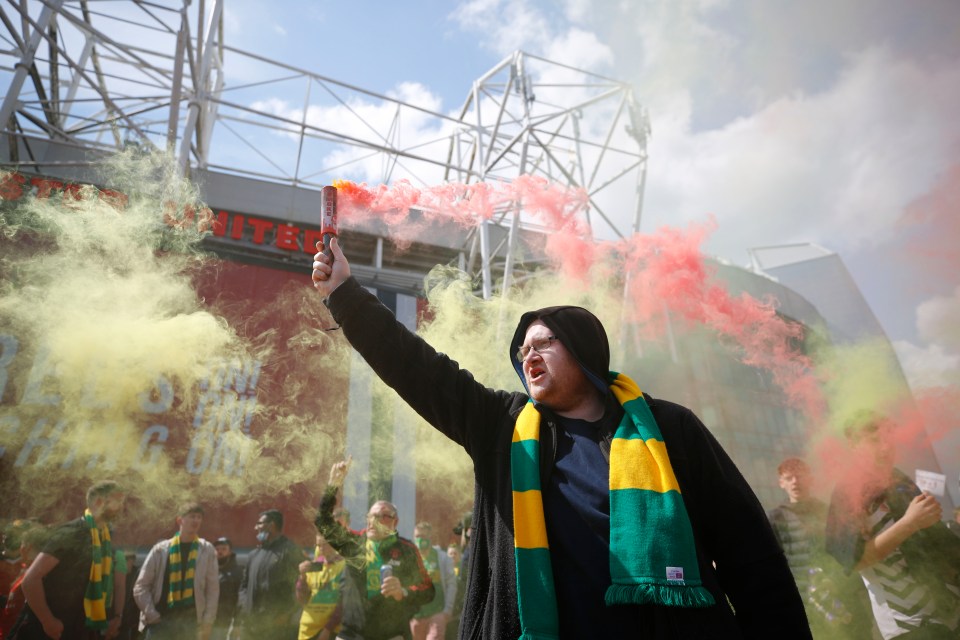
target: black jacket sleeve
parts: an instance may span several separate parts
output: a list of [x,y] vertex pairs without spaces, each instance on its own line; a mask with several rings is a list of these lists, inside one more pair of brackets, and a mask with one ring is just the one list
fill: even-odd
[[490,426],[500,424],[504,415],[515,405],[522,405],[526,396],[487,388],[475,380],[473,375],[410,331],[375,297],[351,277],[340,285],[328,298],[327,303],[334,318],[340,325],[347,340],[386,384],[392,388],[427,422],[461,445],[475,458],[478,452],[488,450],[494,442]]
[[352,567],[359,568],[365,566],[366,562],[364,545],[361,539],[337,521],[333,515],[336,505],[338,488],[333,486],[328,486],[323,494],[315,523],[316,528],[327,541],[346,561]]

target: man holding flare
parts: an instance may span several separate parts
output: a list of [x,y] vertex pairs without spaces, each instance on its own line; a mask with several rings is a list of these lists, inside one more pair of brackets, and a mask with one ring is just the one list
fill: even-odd
[[803,608],[794,580],[759,502],[731,460],[701,422],[687,408],[645,395],[628,376],[609,371],[610,351],[604,327],[591,312],[576,306],[555,306],[522,314],[508,352],[527,393],[487,389],[457,364],[408,330],[350,275],[350,267],[335,238],[330,242],[331,258],[318,251],[314,258],[312,280],[347,339],[383,381],[433,426],[465,448],[475,464],[474,530],[469,583],[461,624],[461,638],[528,638],[639,637],[648,638],[811,638]]

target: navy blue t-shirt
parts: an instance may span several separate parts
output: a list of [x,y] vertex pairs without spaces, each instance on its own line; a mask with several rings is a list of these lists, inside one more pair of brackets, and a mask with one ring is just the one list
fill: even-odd
[[637,621],[638,606],[607,607],[603,601],[611,581],[609,563],[609,464],[600,448],[601,433],[614,431],[624,412],[618,405],[616,410],[608,409],[607,414],[597,422],[558,418],[556,462],[548,486],[543,495],[545,517],[558,605],[561,638],[615,637]]

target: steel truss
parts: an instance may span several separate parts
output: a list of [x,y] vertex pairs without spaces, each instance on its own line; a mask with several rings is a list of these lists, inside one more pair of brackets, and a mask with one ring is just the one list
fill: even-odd
[[[456,112],[442,113],[420,95],[373,92],[285,62],[272,60],[224,43],[223,0],[150,0],[0,0],[4,50],[0,52],[0,77],[10,80],[0,111],[2,162],[29,171],[58,175],[74,174],[105,156],[132,145],[173,154],[183,171],[222,173],[312,190],[339,178],[387,184],[405,178],[418,187],[449,182],[508,181],[526,173],[585,190],[590,196],[585,216],[596,237],[619,237],[639,230],[646,166],[649,122],[630,85],[517,50],[471,84],[464,104]],[[537,259],[519,240],[523,233],[550,233],[529,223],[519,205],[504,209],[461,237],[461,265],[472,274],[486,298],[536,267]]]

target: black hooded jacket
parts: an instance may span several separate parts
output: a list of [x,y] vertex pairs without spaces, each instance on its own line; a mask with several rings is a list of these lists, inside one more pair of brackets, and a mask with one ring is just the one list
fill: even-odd
[[[527,394],[490,389],[477,382],[470,373],[405,328],[378,300],[351,277],[334,291],[326,302],[348,341],[380,377],[430,424],[464,447],[474,462],[475,494],[470,579],[460,627],[460,637],[514,640],[520,636],[515,571],[510,451],[515,420],[529,399]],[[624,637],[676,639],[717,638],[810,638],[803,606],[785,559],[758,500],[724,450],[692,412],[679,405],[645,396],[664,438],[693,529],[702,581],[718,603],[704,610],[636,605],[635,629],[625,631]],[[556,333],[589,373],[602,380],[610,356],[604,333],[602,343],[581,341],[581,336],[597,336],[596,329],[580,330],[597,320],[588,312],[558,313],[549,309],[525,315],[516,332],[522,342],[526,326],[537,317]],[[541,475],[548,478],[556,449],[557,419],[544,408],[541,435]],[[520,344],[514,336],[511,355]]]

